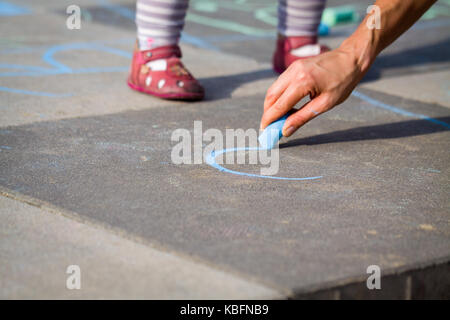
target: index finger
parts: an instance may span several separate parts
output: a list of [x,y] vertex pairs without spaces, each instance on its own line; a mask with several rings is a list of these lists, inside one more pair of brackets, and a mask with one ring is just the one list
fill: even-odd
[[284,115],[290,110],[302,99],[309,93],[305,86],[290,85],[281,95],[278,99],[270,108],[266,109],[262,116],[260,127],[260,129],[265,129],[269,124],[278,119]]
[[289,82],[287,78],[288,70],[290,69],[288,69],[279,76],[275,82],[271,85],[267,91],[265,98],[264,105],[264,112],[274,104],[283,93],[289,85]]

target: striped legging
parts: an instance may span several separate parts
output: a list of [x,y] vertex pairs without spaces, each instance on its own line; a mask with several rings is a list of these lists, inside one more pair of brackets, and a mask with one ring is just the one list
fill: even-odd
[[[189,0],[137,0],[136,20],[138,37],[140,48],[144,50],[155,47],[174,44],[178,42],[184,24],[184,20],[189,3]],[[278,11],[278,30],[280,34],[287,36],[316,36],[318,27],[326,0],[279,0]]]

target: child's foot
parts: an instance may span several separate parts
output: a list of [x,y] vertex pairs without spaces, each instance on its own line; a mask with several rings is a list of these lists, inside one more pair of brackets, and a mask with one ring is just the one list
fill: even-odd
[[189,72],[184,66],[181,61],[181,52],[178,45],[170,45],[147,50],[139,51],[136,45],[134,52],[130,74],[127,81],[130,88],[147,94],[166,99],[189,100],[201,100],[204,96],[204,89],[200,84]]
[[273,65],[274,71],[281,74],[283,72],[296,60],[303,59],[318,55],[325,52],[330,50],[327,46],[321,45],[317,43],[317,36],[305,36],[287,37],[280,35],[278,35],[276,50],[273,57]]

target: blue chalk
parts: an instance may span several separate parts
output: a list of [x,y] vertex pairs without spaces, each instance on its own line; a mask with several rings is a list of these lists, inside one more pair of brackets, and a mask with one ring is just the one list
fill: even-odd
[[268,149],[272,149],[278,142],[281,139],[282,135],[282,129],[284,125],[287,118],[293,112],[288,112],[287,114],[277,120],[273,122],[268,126],[266,127],[259,137],[258,140],[260,144],[261,148]]
[[0,1],[0,16],[12,16],[29,14],[31,12],[26,8],[7,2]]

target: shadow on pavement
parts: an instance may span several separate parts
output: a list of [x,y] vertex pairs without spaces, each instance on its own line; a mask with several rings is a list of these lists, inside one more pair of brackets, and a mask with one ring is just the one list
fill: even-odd
[[209,101],[218,99],[227,98],[231,97],[231,93],[237,88],[246,83],[268,78],[273,78],[279,76],[271,69],[266,69],[262,70],[259,70],[247,72],[224,76],[213,77],[198,79],[204,87],[206,92],[205,101]]
[[[442,65],[438,64],[433,68],[433,63],[441,63],[450,61],[450,37],[440,42],[434,44],[406,50],[392,54],[383,55],[378,58],[361,82],[368,82],[376,80],[380,78],[395,74],[396,76],[406,74],[417,73],[417,70],[411,69],[411,67],[428,64],[427,72],[433,69],[442,70]],[[212,77],[199,79],[206,91],[206,96],[205,100],[208,101],[231,97],[231,93],[237,88],[246,83],[268,78],[274,78],[278,76],[272,69],[265,69],[224,76]]]
[[[381,55],[377,58],[372,66],[361,82],[368,82],[373,81],[385,76],[385,72],[390,69],[397,69],[395,76],[408,74],[417,73],[417,70],[411,69],[409,68],[427,64],[431,66],[425,71],[429,72],[434,69],[438,70],[442,70],[442,65],[437,65],[433,68],[432,64],[446,62],[450,61],[450,37],[444,40],[431,45],[425,45],[420,47],[404,50],[403,51],[391,54]],[[401,67],[405,70],[398,71]]]
[[[335,143],[356,141],[382,139],[390,139],[422,135],[434,133],[449,130],[444,127],[437,125],[426,120],[412,120],[407,121],[360,127],[327,133],[304,138],[298,138],[279,145],[280,148],[285,148],[302,145],[315,145],[331,143]],[[435,119],[448,123],[450,122],[450,117],[443,117]]]

